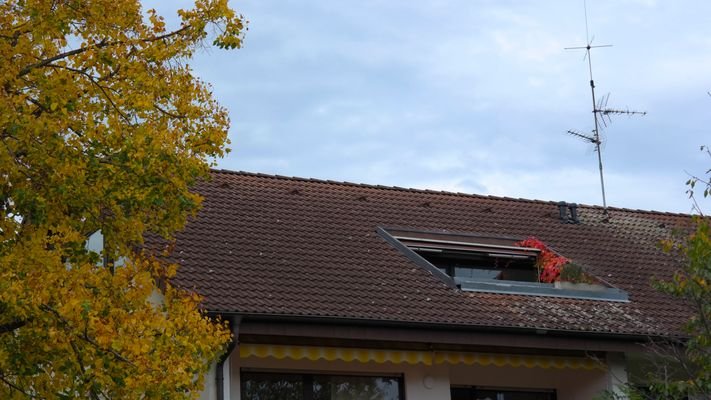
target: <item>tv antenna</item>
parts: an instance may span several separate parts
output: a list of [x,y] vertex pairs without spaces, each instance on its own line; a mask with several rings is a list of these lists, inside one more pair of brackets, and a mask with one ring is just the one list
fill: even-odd
[[593,76],[591,56],[591,49],[597,48],[612,47],[612,45],[592,45],[594,38],[590,39],[589,33],[586,1],[584,0],[586,39],[586,46],[566,47],[565,50],[585,50],[585,58],[588,62],[592,102],[593,107],[592,111],[594,123],[594,130],[590,133],[584,133],[574,130],[568,130],[567,133],[573,136],[593,144],[598,157],[599,171],[603,204],[603,212],[606,217],[608,216],[601,151],[601,146],[602,142],[600,134],[601,129],[611,123],[611,116],[616,115],[625,115],[629,116],[638,115],[646,115],[646,112],[636,111],[625,109],[608,108],[607,103],[609,99],[609,94],[605,95],[599,100],[596,99],[595,86]]

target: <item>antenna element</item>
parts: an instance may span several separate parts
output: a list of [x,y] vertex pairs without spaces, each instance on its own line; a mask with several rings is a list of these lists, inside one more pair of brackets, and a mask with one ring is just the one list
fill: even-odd
[[564,48],[567,50],[585,50],[585,57],[588,62],[592,102],[593,107],[592,111],[594,123],[594,128],[591,134],[584,134],[574,130],[568,130],[567,133],[573,136],[591,143],[595,146],[595,151],[597,152],[604,214],[607,218],[608,213],[606,199],[601,148],[602,143],[600,136],[601,124],[605,127],[611,122],[611,115],[646,115],[646,112],[607,108],[608,94],[598,101],[596,100],[595,85],[593,77],[591,54],[591,49],[595,48],[612,47],[612,45],[599,45],[593,46],[592,41],[589,37],[587,9],[585,0],[584,0],[586,35],[587,46],[572,47]]

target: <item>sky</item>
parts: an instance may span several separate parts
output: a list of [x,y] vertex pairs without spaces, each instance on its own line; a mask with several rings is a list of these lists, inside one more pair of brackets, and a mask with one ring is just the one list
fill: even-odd
[[[483,0],[370,0],[348,1],[306,0],[232,0],[231,5],[249,21],[242,50],[204,49],[190,63],[196,76],[213,85],[215,97],[231,112],[230,155],[218,161],[218,168],[292,176],[522,198],[602,205],[597,157],[592,145],[565,133],[571,129],[590,135],[593,125],[588,68],[583,52],[564,49],[587,44],[583,1]],[[608,107],[646,111],[646,116],[617,116],[602,130],[604,174],[608,206],[675,212],[690,212],[692,205],[685,192],[689,174],[702,174],[711,167],[711,159],[698,150],[711,142],[711,0],[587,0],[588,32],[593,45],[614,45],[593,50],[592,61],[597,97],[609,95]],[[153,0],[144,2],[174,23],[175,9],[189,7],[190,1]]]

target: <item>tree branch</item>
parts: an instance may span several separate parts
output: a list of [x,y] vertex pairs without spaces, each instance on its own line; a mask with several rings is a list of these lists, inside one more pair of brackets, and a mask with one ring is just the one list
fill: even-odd
[[6,324],[0,325],[0,334],[4,333],[8,333],[20,328],[26,325],[29,321],[27,320],[16,320]]
[[154,107],[159,111],[165,115],[170,116],[168,117],[179,119],[183,119],[187,117],[183,114],[179,114],[173,113],[164,109],[157,104],[154,104]]
[[0,373],[0,380],[14,390],[28,397],[33,398],[38,398],[37,396],[29,393],[18,386],[9,381],[5,378],[5,375]]
[[[126,44],[128,42],[120,41],[107,42],[106,40],[102,40],[102,41],[94,45],[83,47],[58,54],[52,57],[50,57],[36,63],[28,65],[21,69],[16,77],[21,77],[29,73],[34,69],[47,66],[56,61],[80,54],[92,49],[99,49],[116,45]],[[181,34],[192,27],[191,25],[186,25],[179,29],[165,34],[140,40],[143,43],[150,43],[155,41],[162,40]]]
[[[79,366],[81,370],[81,374],[84,375],[86,374],[86,370],[81,353],[79,349],[74,341],[70,339],[70,344],[73,351],[76,357]],[[94,389],[90,387],[89,390],[89,395],[92,400],[99,400],[99,396],[96,393]],[[85,376],[83,379],[85,383],[89,383],[93,378],[92,376]]]
[[[85,341],[95,347],[96,349],[105,353],[113,355],[117,359],[127,363],[131,365],[136,365],[117,352],[111,349],[106,349],[102,347],[97,343],[85,332],[81,334],[74,334],[79,338]],[[65,327],[65,329],[74,330],[69,322],[59,314],[59,312],[55,310],[51,307],[46,305],[41,305],[40,308],[42,310],[48,312],[56,317]]]
[[61,53],[49,58],[43,60],[37,63],[31,64],[25,67],[19,71],[17,77],[21,77],[25,75],[34,69],[46,66],[53,62],[85,52],[93,48],[102,48],[107,46],[110,44],[104,41],[102,41],[97,44],[92,46],[83,47],[65,52]]
[[191,28],[192,26],[188,24],[177,30],[158,36],[152,38],[144,39],[143,42],[152,42],[154,41],[166,39],[176,35],[178,35]]
[[56,68],[64,69],[81,75],[85,77],[95,86],[99,89],[115,111],[117,111],[122,118],[130,125],[132,124],[130,117],[126,114],[117,106],[104,87],[98,83],[98,78],[88,73],[84,70],[74,68],[65,66],[52,65],[48,65],[49,67]]

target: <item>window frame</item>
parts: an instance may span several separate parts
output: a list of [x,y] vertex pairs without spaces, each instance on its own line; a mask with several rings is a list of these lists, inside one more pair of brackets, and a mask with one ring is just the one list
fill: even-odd
[[371,373],[343,372],[338,371],[330,372],[297,371],[291,370],[281,370],[240,368],[240,398],[246,399],[244,391],[245,374],[271,376],[297,376],[301,378],[302,394],[302,400],[314,400],[314,396],[313,385],[316,377],[338,377],[379,378],[395,379],[397,381],[398,393],[398,400],[406,400],[405,389],[404,383],[405,379],[404,374],[399,374],[395,373],[391,374],[383,373],[375,374]]
[[[489,386],[467,385],[450,385],[450,397],[453,389],[467,389],[468,391],[467,395],[468,399],[466,400],[475,400],[477,395],[477,391],[493,391],[497,392],[497,399],[499,394],[502,392],[515,392],[527,394],[534,394],[538,393],[543,394],[549,394],[550,396],[549,400],[557,400],[557,389],[539,388],[527,388],[509,387]],[[503,400],[506,400],[505,396]]]
[[422,256],[416,252],[424,247],[413,246],[412,239],[432,244],[431,249],[437,243],[444,245],[449,249],[476,249],[472,251],[482,251],[486,249],[513,254],[524,254],[539,251],[529,248],[517,247],[513,244],[524,239],[520,238],[459,233],[426,231],[403,228],[388,228],[377,226],[376,231],[378,235],[408,258],[412,262],[431,273],[452,289],[468,292],[502,293],[509,294],[568,298],[626,303],[630,301],[628,293],[615,287],[598,286],[595,290],[582,290],[575,288],[558,287],[552,283],[470,278],[466,279],[453,277],[442,271]]

